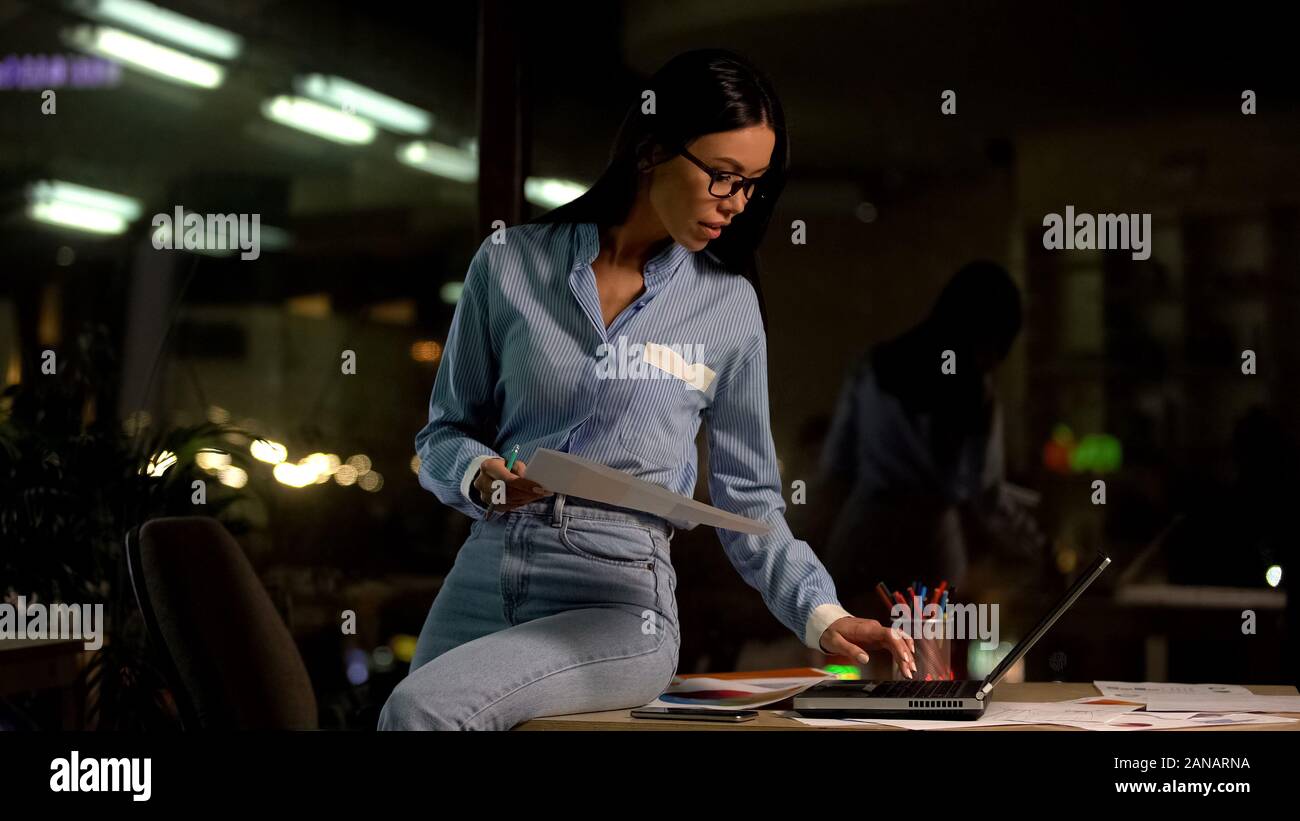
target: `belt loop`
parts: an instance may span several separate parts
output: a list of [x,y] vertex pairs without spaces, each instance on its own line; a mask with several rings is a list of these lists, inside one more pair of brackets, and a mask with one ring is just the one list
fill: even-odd
[[553,513],[551,526],[559,528],[562,524],[562,517],[566,496],[562,493],[554,493]]

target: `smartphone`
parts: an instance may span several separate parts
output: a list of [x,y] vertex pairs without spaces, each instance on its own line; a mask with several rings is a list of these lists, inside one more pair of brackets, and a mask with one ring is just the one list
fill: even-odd
[[685,708],[650,707],[631,709],[631,717],[637,718],[677,719],[686,720],[717,721],[734,723],[752,720],[758,715],[758,711],[746,709],[736,710],[719,710],[699,708]]

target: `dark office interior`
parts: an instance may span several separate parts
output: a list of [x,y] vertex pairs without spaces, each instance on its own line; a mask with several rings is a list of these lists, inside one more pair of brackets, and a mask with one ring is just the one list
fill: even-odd
[[[673,55],[703,46],[735,49],[763,68],[782,96],[789,128],[790,176],[759,254],[768,325],[771,424],[791,528],[821,555],[842,506],[822,468],[838,400],[855,361],[923,320],[954,273],[973,260],[991,260],[1009,273],[1023,301],[1021,330],[991,377],[1001,411],[1003,476],[1018,509],[1017,526],[993,532],[955,511],[968,564],[955,597],[1000,604],[1005,652],[1099,551],[1115,563],[1012,674],[1015,679],[1300,684],[1295,607],[1286,594],[1299,567],[1292,512],[1300,481],[1300,95],[1290,26],[1249,16],[1248,30],[1180,6],[1116,3],[775,2],[534,4],[163,0],[158,5],[238,36],[204,86],[137,69],[69,72],[30,54],[79,59],[110,43],[79,3],[7,0],[0,9],[0,591],[7,601],[101,601],[108,616],[103,648],[41,659],[62,673],[35,686],[16,674],[0,687],[0,729],[177,729],[186,719],[131,587],[131,534],[153,517],[212,516],[246,556],[273,606],[274,631],[233,631],[204,663],[240,665],[243,641],[300,653],[320,729],[372,731],[387,696],[407,673],[417,635],[471,523],[420,486],[415,448],[469,260],[497,220],[518,225],[587,188],[604,168],[620,120],[648,76]],[[730,565],[712,528],[699,526],[672,539],[682,634],[680,673],[789,668],[828,663],[782,626]],[[426,116],[415,128],[378,122],[352,143],[307,132],[270,115],[318,76],[346,79]],[[157,248],[151,215],[192,212],[261,214],[261,254]],[[1044,216],[1069,207],[1083,214],[1150,214],[1149,251],[1044,248]],[[35,198],[49,180],[109,193],[122,210],[106,228],[50,218]],[[871,587],[839,590],[855,616],[887,618]],[[953,658],[958,675],[983,676],[999,657],[970,646]],[[696,498],[708,501],[704,434]],[[339,371],[343,351],[355,354],[355,373]],[[47,351],[57,354],[57,376],[42,370]]]

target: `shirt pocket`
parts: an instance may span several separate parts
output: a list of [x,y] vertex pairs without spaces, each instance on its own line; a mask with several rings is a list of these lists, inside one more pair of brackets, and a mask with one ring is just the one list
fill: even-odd
[[621,447],[648,468],[674,468],[693,456],[695,438],[701,412],[708,404],[712,390],[702,391],[693,386],[702,382],[698,379],[694,382],[648,367],[650,378],[628,380],[627,390],[628,400],[620,421],[618,434]]

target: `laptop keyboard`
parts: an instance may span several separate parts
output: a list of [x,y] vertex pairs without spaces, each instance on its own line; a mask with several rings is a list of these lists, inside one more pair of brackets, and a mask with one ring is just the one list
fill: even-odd
[[891,681],[877,685],[871,692],[872,697],[893,698],[938,698],[956,696],[966,682],[954,680],[944,681]]

